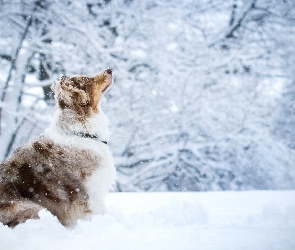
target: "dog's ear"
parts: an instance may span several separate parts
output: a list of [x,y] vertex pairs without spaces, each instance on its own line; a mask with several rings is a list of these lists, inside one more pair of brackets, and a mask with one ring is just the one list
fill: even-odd
[[58,86],[62,83],[60,82],[64,82],[67,78],[66,76],[62,76],[60,81],[54,81],[52,85],[51,84],[50,88],[53,93],[57,93],[58,91],[57,90]]
[[67,77],[63,76],[60,81],[58,87],[56,87],[58,93],[57,94],[57,100],[60,105],[61,108],[65,107],[72,108],[76,110],[80,105],[80,107],[84,106],[84,107],[89,105],[89,99],[86,93],[83,89],[78,88],[74,83],[71,77],[69,80]]
[[62,76],[60,82],[61,80],[61,82],[66,80],[68,78],[66,76]]
[[71,85],[71,81],[69,79],[68,80],[66,76],[62,76],[60,82],[60,86],[63,90],[67,91],[71,91],[69,90],[74,87]]

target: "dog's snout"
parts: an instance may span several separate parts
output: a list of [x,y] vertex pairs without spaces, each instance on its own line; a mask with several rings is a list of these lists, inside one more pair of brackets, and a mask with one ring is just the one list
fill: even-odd
[[112,70],[109,68],[107,70],[106,68],[106,72],[109,74],[112,74]]

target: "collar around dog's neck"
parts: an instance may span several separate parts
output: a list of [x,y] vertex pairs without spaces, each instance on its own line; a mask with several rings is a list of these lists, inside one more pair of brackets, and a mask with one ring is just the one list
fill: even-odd
[[103,141],[99,140],[97,135],[93,135],[88,133],[78,132],[71,132],[66,134],[70,135],[74,135],[79,136],[83,138],[89,138],[95,140],[97,140],[105,144],[107,144],[107,141]]

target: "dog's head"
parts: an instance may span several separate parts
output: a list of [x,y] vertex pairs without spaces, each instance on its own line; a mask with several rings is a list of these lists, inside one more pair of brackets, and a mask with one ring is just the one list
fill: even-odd
[[51,88],[54,93],[57,104],[62,110],[66,109],[70,109],[74,111],[78,114],[84,117],[88,116],[92,113],[98,113],[99,109],[98,105],[99,105],[101,99],[105,93],[110,87],[112,83],[112,69],[107,69],[96,75],[90,77],[83,75],[74,76],[70,78],[63,76],[60,81],[53,84]]

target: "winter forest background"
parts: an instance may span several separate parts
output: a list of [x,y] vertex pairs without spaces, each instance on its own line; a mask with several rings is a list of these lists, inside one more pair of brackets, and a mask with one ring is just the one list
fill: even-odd
[[16,148],[30,139],[39,135],[51,121],[55,103],[49,86],[63,75],[69,76],[79,74],[92,75],[108,67],[112,67],[115,77],[114,85],[105,98],[102,105],[110,120],[112,135],[110,146],[114,154],[118,173],[118,191],[190,191],[264,189],[295,189],[295,58],[294,48],[295,40],[295,1],[281,0],[193,0],[181,1],[149,0],[145,1],[133,0],[70,0],[66,1],[42,0],[0,0],[0,162]]

